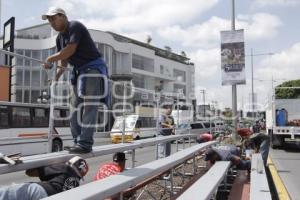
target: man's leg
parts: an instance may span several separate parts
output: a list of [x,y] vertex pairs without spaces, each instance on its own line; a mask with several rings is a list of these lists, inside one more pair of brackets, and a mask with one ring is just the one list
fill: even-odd
[[80,137],[81,131],[81,127],[79,123],[77,123],[81,121],[81,119],[78,119],[78,112],[80,112],[78,109],[78,105],[84,101],[82,99],[78,97],[77,90],[77,85],[74,85],[73,88],[73,92],[71,98],[71,102],[70,111],[71,115],[70,122],[70,127],[74,142],[74,144],[77,144],[78,140],[79,135]]
[[[166,144],[164,143],[159,143],[158,146],[158,158],[164,158],[165,156]],[[157,135],[157,137],[164,137],[161,135]]]
[[[98,109],[100,102],[99,95],[100,97],[100,90],[101,78],[99,77],[86,77],[85,88],[85,96],[90,97],[94,97],[92,98],[85,98],[82,107],[83,108],[82,113],[82,124],[81,133],[79,137],[78,144],[83,148],[88,150],[92,150],[92,148],[94,141],[93,134],[94,136],[95,128],[97,123],[97,119]],[[85,75],[93,74],[100,75],[98,71],[99,70],[91,70]]]
[[38,200],[44,198],[48,196],[46,192],[43,187],[35,183],[25,183],[21,184],[17,184],[0,188],[0,200],[7,200],[5,199],[14,200],[20,200],[18,199],[27,200]]
[[167,157],[171,155],[171,142],[167,142],[165,145],[165,157]]

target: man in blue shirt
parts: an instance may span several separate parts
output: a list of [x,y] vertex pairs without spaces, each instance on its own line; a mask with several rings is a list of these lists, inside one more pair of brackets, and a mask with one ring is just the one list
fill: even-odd
[[[56,79],[57,81],[69,63],[73,68],[71,82],[73,86],[73,92],[71,100],[71,113],[70,126],[75,145],[69,148],[69,153],[87,153],[91,152],[94,141],[93,136],[95,129],[97,116],[97,112],[99,104],[105,90],[105,85],[107,73],[107,68],[90,35],[86,27],[81,23],[77,21],[69,21],[64,10],[60,8],[51,7],[46,14],[42,15],[42,20],[48,20],[53,29],[59,32],[56,40],[57,52],[46,59],[46,63],[61,62],[57,72]],[[44,67],[48,68],[52,66],[45,63]]]

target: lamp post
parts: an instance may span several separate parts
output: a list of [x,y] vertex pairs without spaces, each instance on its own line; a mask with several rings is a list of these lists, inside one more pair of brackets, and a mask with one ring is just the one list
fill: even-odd
[[254,84],[253,77],[254,73],[253,66],[253,57],[256,56],[260,56],[271,55],[275,54],[271,52],[269,53],[263,53],[257,54],[253,54],[253,48],[251,48],[251,55],[250,53],[251,59],[251,95],[252,107],[252,111],[253,119],[257,118],[256,117],[256,115],[254,113],[255,108],[254,101]]
[[205,90],[203,89],[199,91],[203,94],[203,103],[204,105],[203,116],[205,119]]

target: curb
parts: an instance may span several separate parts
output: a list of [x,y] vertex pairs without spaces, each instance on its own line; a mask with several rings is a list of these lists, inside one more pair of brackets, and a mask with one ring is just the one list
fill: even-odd
[[268,158],[267,165],[269,169],[273,183],[274,183],[275,187],[278,197],[279,200],[291,200],[291,199],[285,186],[277,171],[277,170],[270,156]]

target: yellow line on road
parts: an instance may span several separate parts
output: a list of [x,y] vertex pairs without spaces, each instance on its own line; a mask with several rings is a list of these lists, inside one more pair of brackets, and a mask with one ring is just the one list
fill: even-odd
[[286,188],[282,180],[279,175],[275,166],[270,156],[268,158],[267,165],[271,174],[273,181],[274,184],[278,195],[278,199],[281,200],[288,200],[292,199],[290,198]]

